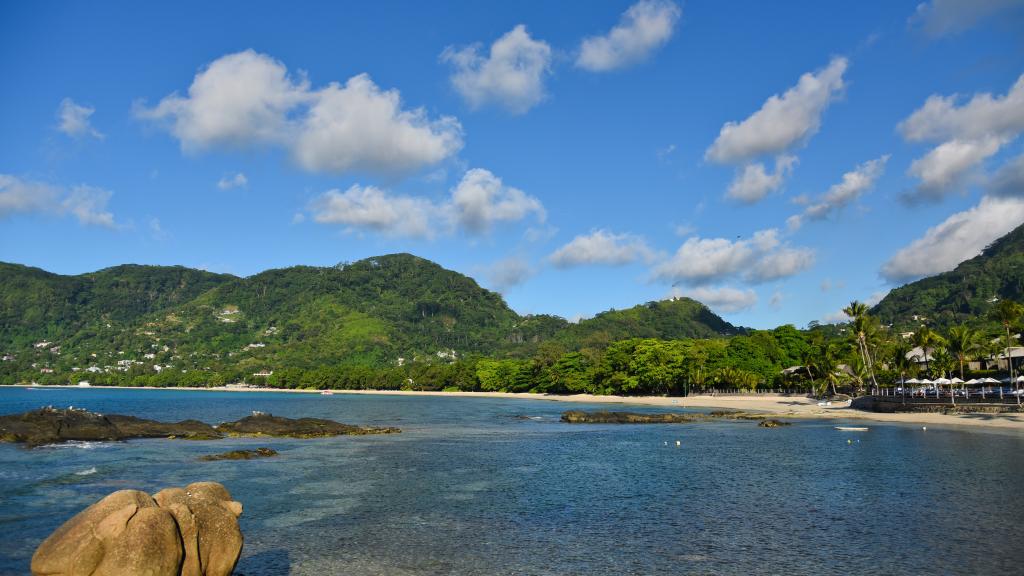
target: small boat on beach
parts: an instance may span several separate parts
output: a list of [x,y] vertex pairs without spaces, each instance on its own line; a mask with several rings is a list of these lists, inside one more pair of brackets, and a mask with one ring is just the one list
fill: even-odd
[[843,426],[836,426],[834,430],[845,431],[849,431],[862,432],[867,431],[870,429],[867,427]]

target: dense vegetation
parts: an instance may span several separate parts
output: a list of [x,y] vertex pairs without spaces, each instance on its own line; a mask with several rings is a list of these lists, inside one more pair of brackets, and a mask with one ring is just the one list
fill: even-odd
[[986,248],[979,256],[962,262],[952,271],[925,278],[893,290],[872,310],[872,314],[880,318],[883,323],[891,323],[898,327],[911,327],[920,325],[922,316],[933,326],[944,328],[963,322],[978,325],[982,324],[995,303],[1001,299],[1024,300],[1024,224]]
[[[1009,298],[984,303],[985,315],[949,329],[917,325],[911,334],[901,334],[857,301],[845,310],[852,322],[800,330],[788,325],[770,330],[750,330],[734,327],[694,300],[679,298],[603,313],[575,324],[549,315],[518,316],[499,295],[481,288],[471,279],[414,256],[398,253],[327,268],[295,267],[239,278],[174,267],[123,266],[81,276],[66,277],[16,265],[4,265],[0,287],[0,384],[26,383],[63,384],[86,380],[93,384],[165,386],[214,386],[242,382],[285,388],[407,389],[616,394],[682,394],[713,388],[798,388],[822,392],[861,392],[910,374],[958,374],[973,359],[991,357],[1012,343],[1022,314]],[[985,253],[1004,262],[1016,256],[1001,241]],[[907,356],[914,345],[933,351],[924,367]],[[876,310],[888,311],[893,304],[883,302]]]

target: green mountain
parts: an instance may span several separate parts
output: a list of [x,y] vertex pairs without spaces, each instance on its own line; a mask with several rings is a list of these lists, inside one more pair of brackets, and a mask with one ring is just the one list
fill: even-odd
[[972,322],[984,318],[996,299],[1024,300],[1024,224],[988,246],[981,254],[958,265],[954,270],[916,281],[891,291],[872,311],[883,323],[892,323],[896,326],[910,326],[920,324],[920,320],[914,320],[914,316],[927,318],[929,323],[936,326],[946,326],[960,322]]
[[[551,315],[519,316],[498,294],[482,288],[472,279],[410,254],[392,254],[326,268],[302,266],[267,271],[244,279],[179,267],[121,266],[78,276],[63,276],[19,265],[0,264],[0,353],[13,354],[21,371],[30,363],[60,371],[121,368],[152,371],[154,366],[249,373],[284,367],[306,369],[339,364],[390,366],[406,362],[446,362],[469,355],[526,357],[545,341],[566,349],[602,346],[612,341],[634,337],[684,338],[730,335],[741,331],[689,298],[649,303],[626,310],[606,312],[575,324]],[[52,343],[39,351],[32,346],[43,340]]]
[[17,264],[0,263],[0,350],[20,347],[39,340],[52,340],[78,336],[80,332],[108,324],[128,324],[150,313],[184,303],[221,284],[233,280],[232,276],[179,267],[124,265],[76,276],[64,276]]

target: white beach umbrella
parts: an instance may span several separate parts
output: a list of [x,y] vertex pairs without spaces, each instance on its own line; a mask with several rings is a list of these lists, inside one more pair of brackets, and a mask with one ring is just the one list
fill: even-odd
[[944,377],[939,378],[933,381],[934,384],[945,385],[949,385],[952,381]]
[[950,382],[954,384],[960,384],[965,383],[965,381],[957,377],[953,377]]
[[990,377],[987,377],[982,380],[983,383],[991,384],[995,384],[1002,383],[998,380]]
[[921,379],[918,383],[923,384],[933,384],[934,382],[926,378],[925,379]]
[[905,381],[906,384],[919,384],[922,382],[921,381],[915,378],[911,378],[911,379]]
[[967,384],[965,385],[972,385],[977,384],[983,382],[981,381],[973,378],[963,383]]

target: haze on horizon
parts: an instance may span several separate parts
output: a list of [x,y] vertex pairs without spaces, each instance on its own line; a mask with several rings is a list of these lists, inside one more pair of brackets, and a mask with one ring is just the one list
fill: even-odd
[[5,3],[0,9],[0,60],[8,86],[0,98],[0,259],[63,273],[81,273],[123,263],[177,264],[242,275],[298,264],[323,265],[407,251],[472,276],[503,295],[519,313],[551,313],[573,318],[679,294],[699,299],[734,324],[759,327],[833,320],[852,298],[875,302],[895,285],[951,269],[1024,221],[1024,5],[1020,0],[845,3],[674,2],[670,0],[602,1],[582,3],[465,3],[454,14],[420,3],[312,4],[304,7],[194,2],[164,6],[129,3]]

